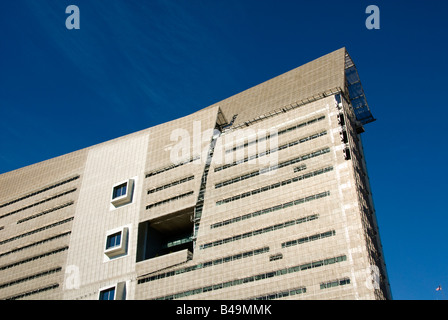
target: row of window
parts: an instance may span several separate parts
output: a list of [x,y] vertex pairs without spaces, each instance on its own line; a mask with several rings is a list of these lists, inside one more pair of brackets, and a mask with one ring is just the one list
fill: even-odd
[[291,165],[304,161],[308,159],[316,157],[331,152],[329,147],[316,151],[285,161],[281,162],[274,166],[257,170],[232,179],[226,180],[222,182],[215,184],[215,188],[219,188],[225,186],[241,181],[260,175],[265,173],[285,167]]
[[269,247],[263,247],[263,248],[252,250],[237,254],[228,256],[221,258],[209,261],[192,266],[179,269],[143,278],[138,280],[138,284],[149,282],[169,277],[188,272],[205,268],[224,263],[226,263],[242,259],[269,252]]
[[78,179],[80,177],[79,175],[74,177],[73,177],[60,182],[44,188],[26,195],[17,199],[16,199],[0,205],[0,208],[7,206],[20,201],[31,197],[44,192],[52,189],[65,184],[73,181]]
[[[67,195],[75,192],[78,188],[74,188],[60,192],[51,196],[37,201],[31,204],[9,212],[0,216],[2,218],[21,212]],[[81,177],[77,175],[33,192],[4,204],[0,206],[2,208],[7,206],[32,197],[72,182]],[[17,261],[13,263],[1,266],[0,270],[5,270],[11,268],[63,252],[69,249],[65,246]],[[5,283],[0,284],[0,289],[50,275],[61,271],[63,267],[55,267],[55,268],[43,271],[30,275]],[[72,221],[74,217],[72,217],[52,223],[39,228],[34,229],[22,234],[0,241],[0,245],[47,230]],[[51,237],[34,242],[21,247],[18,247],[6,252],[3,252],[0,256],[4,256],[30,248],[68,235],[72,232],[66,232],[61,234],[51,236]],[[18,220],[17,225],[28,221],[70,206],[74,204],[73,200],[65,203]],[[46,291],[58,288],[60,284],[52,284],[46,286],[28,291],[12,296],[5,298],[8,300],[20,299]]]
[[189,163],[194,162],[194,161],[199,159],[201,157],[199,156],[194,156],[188,160],[177,164],[173,164],[159,169],[153,171],[146,174],[145,178],[147,178],[173,169]]
[[183,198],[193,195],[194,191],[190,191],[185,193],[184,193],[158,202],[154,203],[151,204],[146,206],[146,210],[162,205],[169,202],[177,200]]
[[304,293],[306,293],[306,287],[299,287],[301,288],[297,288],[285,291],[273,293],[261,296],[255,297],[248,300],[272,300],[296,295]]
[[318,219],[318,214],[314,214],[299,219],[293,220],[278,224],[267,227],[253,231],[223,239],[200,245],[200,249],[205,249],[225,244],[231,242],[240,240],[246,238],[273,231],[281,229],[298,224]]
[[239,164],[244,163],[275,152],[300,144],[327,134],[327,131],[322,131],[322,132],[308,136],[304,138],[291,142],[282,145],[277,148],[274,148],[261,153],[250,156],[240,160],[238,160],[232,163],[217,167],[213,170],[216,172],[235,166]]
[[74,192],[78,189],[75,188],[70,190],[69,190],[46,199],[39,201],[35,203],[21,208],[2,215],[0,217],[1,218],[12,215],[17,213],[28,209],[41,204],[55,199]]
[[321,193],[316,194],[295,200],[287,202],[271,207],[260,210],[240,216],[220,222],[211,225],[210,228],[216,228],[224,226],[229,224],[234,223],[254,217],[272,212],[283,209],[293,206],[303,204],[303,203],[322,198],[330,195],[330,191],[326,191]]
[[72,201],[70,201],[66,203],[53,208],[27,217],[19,220],[18,219],[17,224],[19,224],[27,221],[47,214],[64,208],[74,204],[74,202]]
[[298,245],[308,242],[317,240],[333,236],[336,234],[335,230],[316,234],[311,236],[303,237],[296,240],[288,241],[281,244],[282,248]]
[[294,173],[295,173],[306,170],[307,168],[308,167],[304,164],[303,164],[295,168],[294,169]]
[[75,218],[74,217],[70,217],[70,218],[65,219],[45,226],[40,228],[35,229],[23,234],[18,235],[11,238],[0,241],[0,245],[13,241],[17,239],[31,235],[45,230],[71,221]]
[[61,271],[63,269],[60,267],[56,267],[58,268],[55,268],[48,270],[29,276],[18,279],[15,280],[7,283],[0,284],[0,289],[20,283],[34,279]]
[[343,279],[335,280],[323,283],[320,284],[320,289],[324,289],[333,287],[345,285],[350,284],[350,280],[349,278],[345,278]]
[[300,181],[309,178],[334,170],[332,166],[324,168],[299,176],[289,179],[270,185],[260,188],[249,191],[238,195],[221,200],[217,201],[216,204],[217,206],[220,205],[238,200],[247,197],[263,192],[283,186],[291,183]]
[[194,175],[187,177],[170,183],[163,185],[159,187],[148,190],[147,194],[151,194],[180,184],[190,181],[194,179]]
[[162,248],[169,248],[181,245],[182,244],[188,243],[192,241],[192,236],[184,236],[182,238],[166,242],[163,246],[162,244]]
[[67,236],[71,234],[70,230],[69,232],[66,232],[50,237],[36,242],[20,247],[14,249],[0,254],[0,257],[20,251],[26,249],[54,240]]
[[236,286],[252,282],[280,276],[287,274],[294,273],[310,269],[342,262],[347,260],[345,255],[335,257],[299,265],[292,267],[284,268],[274,271],[255,275],[220,283],[213,285],[198,288],[169,295],[156,298],[156,300],[167,300],[178,299],[192,295],[200,294],[205,292],[214,291],[229,287]]
[[[298,124],[279,131],[278,130],[277,135],[281,135],[292,131],[312,124],[325,119],[325,116],[321,116],[305,122],[303,122]],[[238,149],[243,148],[256,143],[266,140],[270,138],[270,137],[269,133],[267,135],[258,139],[248,142],[245,143],[226,150],[225,153],[227,153],[238,150]]]
[[283,254],[279,253],[280,254],[276,254],[269,257],[269,260],[270,262],[279,260],[283,259]]
[[[278,299],[291,296],[298,294],[306,293],[307,290],[306,287],[301,287],[299,288],[293,289],[285,291],[273,293],[261,296],[256,297],[249,300],[271,300]],[[344,278],[346,279],[337,280],[324,283],[320,284],[320,289],[324,289],[339,286],[350,284],[350,279],[348,278]]]
[[6,298],[6,300],[15,300],[19,299],[36,294],[46,291],[52,290],[58,288],[59,286],[59,284],[55,283],[56,284],[51,284],[51,285],[36,289],[26,292],[13,296]]
[[0,270],[4,270],[10,268],[26,263],[52,255],[68,250],[68,246],[64,246],[66,247],[59,248],[42,254],[35,256],[7,265],[2,266],[1,265]]

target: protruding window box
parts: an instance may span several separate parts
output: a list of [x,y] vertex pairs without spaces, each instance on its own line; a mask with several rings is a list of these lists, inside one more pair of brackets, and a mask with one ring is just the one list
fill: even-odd
[[104,252],[109,258],[113,258],[127,253],[127,248],[128,228],[126,227],[122,228],[122,229],[109,232],[106,236],[106,243]]
[[115,207],[124,205],[129,203],[132,202],[132,198],[134,183],[133,179],[129,179],[115,184],[113,187],[111,199],[111,202]]

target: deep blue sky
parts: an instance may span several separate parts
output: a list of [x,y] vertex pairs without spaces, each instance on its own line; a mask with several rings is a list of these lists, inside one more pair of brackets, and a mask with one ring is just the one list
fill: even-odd
[[[448,223],[447,196],[447,130],[448,104],[445,96],[448,70],[447,1],[437,0],[418,1],[352,0],[331,1],[219,0],[140,0],[16,0],[0,2],[0,174],[184,116],[292,69],[332,51],[345,46],[356,63],[372,112],[377,121],[367,125],[363,140],[393,297],[397,299],[444,299],[435,289],[439,284],[448,291],[448,260],[446,231]],[[81,12],[81,29],[67,31],[65,7],[76,4]],[[367,30],[365,7],[375,3],[380,9],[380,30]]]

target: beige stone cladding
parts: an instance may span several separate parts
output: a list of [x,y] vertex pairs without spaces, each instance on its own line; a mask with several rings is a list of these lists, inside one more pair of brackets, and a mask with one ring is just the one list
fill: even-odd
[[[205,164],[205,160],[217,119],[218,107],[201,111],[180,119],[152,128],[150,137],[145,169],[144,189],[142,200],[144,204],[140,216],[140,221],[152,220],[163,217],[164,215],[192,207],[196,204],[201,179]],[[178,200],[162,202],[189,191],[194,193]],[[188,181],[177,184],[175,182],[190,177],[194,177]],[[155,205],[150,208],[145,208],[150,205]],[[151,189],[155,192],[148,193]]]
[[83,169],[87,150],[82,150],[6,173],[0,176],[0,299],[61,299],[63,295],[63,287],[66,261],[71,234],[71,229],[75,215],[78,197],[83,176]]
[[[98,299],[101,289],[115,286],[120,283],[125,284],[126,299],[133,299],[132,281],[135,271],[135,245],[137,237],[137,227],[141,197],[144,167],[150,134],[150,130],[144,130],[137,133],[97,145],[89,150],[86,159],[84,174],[75,215],[70,242],[70,248],[67,259],[67,265],[71,271],[66,277],[66,286],[64,292],[64,299]],[[121,183],[132,181],[133,188],[127,184],[127,192],[133,193],[130,202],[116,206],[111,202],[114,186]],[[106,252],[108,237],[120,233],[123,251],[116,255],[111,255]]]
[[[362,249],[364,245],[359,234],[361,227],[351,165],[344,158],[337,119],[338,112],[334,97],[329,97],[255,124],[236,136],[246,138],[245,142],[257,139],[257,133],[265,131],[269,133],[280,132],[297,127],[278,136],[277,146],[292,145],[265,156],[271,158],[270,162],[262,161],[262,157],[217,171],[214,169],[257,153],[259,149],[268,151],[271,147],[260,142],[245,147],[233,160],[213,159],[205,195],[205,203],[193,259],[180,269],[213,261],[216,265],[137,285],[138,293],[145,286],[145,292],[137,295],[142,298],[163,298],[188,292],[183,298],[200,299],[239,299],[256,298],[298,289],[305,291],[285,297],[297,299],[360,298],[366,299],[373,298],[372,291],[364,285],[369,265]],[[260,174],[216,188],[219,183],[243,176],[269,166],[275,166],[299,158],[304,159],[264,174]],[[217,202],[243,194],[248,191],[267,188],[295,177],[304,177],[303,179],[219,205]],[[281,274],[285,269],[331,259],[337,257],[343,257],[341,262],[321,266],[298,272],[293,271]],[[234,143],[223,134],[217,144],[215,155],[222,154],[245,141]],[[301,199],[303,203],[250,216],[249,214]],[[320,289],[323,283],[348,280],[350,284],[327,289]],[[302,244],[287,247],[281,243],[305,238]],[[246,279],[252,276],[264,277],[260,274],[271,274],[272,278],[258,280]],[[269,251],[244,257],[244,253],[253,252],[267,247]],[[223,262],[242,253],[244,258]],[[204,292],[203,287],[215,286],[215,288]],[[319,199],[303,200],[320,194]],[[332,168],[320,175],[320,169]],[[323,154],[315,153],[320,150],[328,150]],[[310,172],[316,175],[306,178]],[[298,220],[303,222],[290,224]],[[294,173],[295,168],[301,169]]]
[[314,97],[333,90],[344,89],[345,85],[344,66],[345,57],[347,52],[345,48],[341,48],[303,65],[244,91],[212,105],[208,108],[220,107],[225,117],[229,120],[236,114],[238,114],[233,126],[243,125],[247,122],[269,113],[276,109],[289,106],[304,101],[308,101]]
[[356,117],[351,104],[346,72],[352,65],[346,50],[342,48],[286,73],[187,116],[56,158],[0,175],[0,299],[79,299],[94,300],[106,297],[118,299],[387,299],[391,297],[361,141],[364,128]]

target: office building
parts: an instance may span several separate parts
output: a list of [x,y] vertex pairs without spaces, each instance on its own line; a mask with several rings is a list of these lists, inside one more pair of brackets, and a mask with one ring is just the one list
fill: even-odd
[[0,175],[0,299],[127,299],[392,299],[371,193],[361,139],[366,126],[373,120],[356,68],[346,49],[342,48],[288,72],[187,116],[109,141]]

